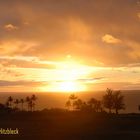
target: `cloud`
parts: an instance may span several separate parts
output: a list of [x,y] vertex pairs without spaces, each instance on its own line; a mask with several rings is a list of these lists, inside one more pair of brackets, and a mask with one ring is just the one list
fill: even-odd
[[10,81],[0,80],[0,86],[2,87],[15,86],[29,86],[33,87],[36,86],[34,87],[39,86],[43,85],[43,82],[29,81]]
[[[10,56],[21,55],[25,53],[26,52],[28,56],[28,53],[27,53],[29,49],[33,46],[38,45],[36,42],[28,41],[27,42],[23,40],[11,39],[13,40],[9,39],[7,40],[1,40],[0,45],[0,55],[3,56]],[[31,56],[31,53],[30,54]]]
[[6,67],[22,68],[26,68],[30,69],[28,68],[44,69],[55,69],[57,64],[58,63],[50,61],[46,61],[40,60],[40,59],[36,57],[20,56],[12,56],[14,57],[6,56],[0,56],[0,61],[1,65],[5,66]]
[[18,27],[14,25],[10,24],[8,24],[4,26],[5,29],[9,31],[18,30]]
[[[51,60],[62,60],[68,54],[72,55],[77,59],[94,65],[94,61],[102,63],[106,66],[126,65],[130,63],[136,63],[139,59],[139,54],[137,58],[134,58],[136,51],[138,55],[137,46],[133,44],[134,42],[140,45],[140,41],[139,36],[140,36],[139,25],[139,21],[136,15],[139,11],[137,0],[129,0],[125,1],[119,0],[108,0],[107,2],[103,0],[88,0],[88,2],[84,0],[59,0],[61,1],[53,0],[43,0],[39,1],[29,0],[13,0],[12,2],[9,0],[4,1],[0,1],[0,26],[6,25],[8,23],[19,28],[21,29],[10,33],[1,28],[0,36],[1,42],[5,42],[5,46],[0,45],[0,54],[5,55],[13,55],[36,56],[42,59]],[[14,42],[8,44],[9,40],[17,40]],[[129,46],[128,42],[132,42]],[[15,42],[21,42],[18,44]],[[28,26],[25,25],[26,22]]]
[[121,42],[121,40],[114,37],[111,35],[107,34],[103,36],[102,39],[103,42],[112,44],[116,44]]
[[[66,56],[70,55],[72,60],[84,65],[102,67],[102,69],[97,71],[93,71],[92,79],[83,77],[77,82],[84,82],[93,85],[95,81],[98,82],[108,82],[106,81],[117,82],[122,81],[122,83],[114,84],[113,88],[118,87],[122,87],[129,85],[132,81],[136,82],[140,70],[134,67],[139,67],[140,57],[140,32],[139,28],[140,24],[139,17],[140,9],[138,0],[129,0],[125,1],[119,0],[75,0],[39,0],[41,1],[33,0],[1,0],[0,3],[0,66],[0,79],[6,80],[0,83],[6,86],[6,82],[9,85],[18,85],[18,81],[22,85],[27,85],[25,81],[38,79],[44,81],[50,81],[54,71],[57,71],[57,62],[64,62],[69,58]],[[104,83],[97,88],[100,89],[105,86],[107,87],[111,86],[111,83],[106,84]],[[119,68],[127,68],[120,71],[112,70],[112,67]],[[107,72],[106,68],[110,69]],[[13,80],[10,83],[9,79]],[[123,83],[128,80],[128,83]],[[8,91],[11,91],[10,87]],[[61,74],[60,79],[61,81]]]
[[[100,81],[104,79],[104,77],[97,77],[95,78],[90,78],[76,79],[75,78],[74,81],[78,82],[83,83],[94,83],[98,81]],[[58,80],[54,81],[49,81],[52,82],[59,82],[57,83],[62,82],[73,81],[73,80]]]
[[126,82],[103,82],[99,83],[95,83],[90,86],[92,90],[93,89],[96,90],[103,89],[101,90],[106,90],[106,88],[110,88],[116,90],[139,90],[140,88],[140,83]]
[[94,83],[99,81],[100,82],[104,79],[106,78],[103,77],[98,77],[94,78],[89,78],[81,79],[77,79],[78,82],[87,83],[87,84],[90,83]]

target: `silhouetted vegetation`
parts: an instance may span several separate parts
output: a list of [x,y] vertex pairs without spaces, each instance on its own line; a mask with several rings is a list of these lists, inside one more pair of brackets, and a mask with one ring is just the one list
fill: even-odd
[[[10,112],[25,111],[31,111],[31,112],[35,111],[35,107],[37,98],[35,95],[30,96],[32,97],[26,97],[24,100],[23,98],[19,99],[15,99],[11,96],[8,97],[6,103],[4,104],[0,104],[0,112],[4,112],[3,110],[5,109],[5,113],[6,111]],[[23,105],[26,104],[26,106]]]
[[[68,100],[65,105],[68,111],[86,111],[98,113],[101,112],[105,112],[107,108],[108,110],[109,111],[107,112],[112,113],[113,110],[117,115],[119,112],[119,110],[125,109],[124,98],[124,96],[122,96],[121,91],[114,91],[111,89],[107,88],[106,93],[103,97],[102,100],[98,100],[93,97],[87,101],[83,101],[83,100],[78,98],[75,94],[71,94],[68,99]],[[29,111],[34,112],[35,110],[37,97],[34,95],[30,96],[25,97],[25,99],[21,98],[22,99],[16,99],[11,96],[9,96],[4,106],[8,108],[12,109],[15,111]]]
[[107,88],[106,92],[107,92],[103,97],[103,103],[104,107],[108,109],[110,114],[113,108],[113,91],[114,90],[110,89]]
[[25,101],[24,99],[20,99],[21,107],[22,112],[24,108],[23,109]]
[[67,102],[66,103],[66,108],[67,106],[69,110],[74,110],[75,104],[74,106],[76,99],[77,101],[77,97],[73,94],[71,95],[70,96]]
[[102,102],[94,98],[91,98],[88,102],[90,108],[96,112],[102,112],[103,111]]
[[10,95],[10,97],[8,97],[8,99],[6,103],[11,109],[12,107],[13,99]]
[[108,89],[107,87],[106,93],[107,91],[106,95],[103,96],[103,103],[104,107],[108,109],[110,114],[113,109],[114,109],[117,115],[118,113],[118,111],[124,109],[125,109],[124,98],[124,97],[121,93],[121,91],[113,91],[112,89]]
[[113,110],[114,108],[117,115],[118,113],[118,111],[124,109],[125,109],[124,98],[125,97],[121,95],[121,91],[116,91],[115,93],[114,91],[113,98]]
[[66,102],[66,108],[52,108],[50,109],[46,108],[37,112],[36,107],[36,102],[38,99],[35,95],[24,97],[26,98],[15,98],[11,96],[8,97],[5,104],[0,104],[0,113],[1,127],[19,128],[21,135],[17,136],[11,136],[10,138],[23,140],[28,138],[31,139],[41,139],[64,140],[79,140],[83,139],[88,140],[98,139],[98,140],[102,139],[115,140],[126,139],[130,138],[131,139],[139,139],[140,137],[139,131],[140,131],[140,114],[121,114],[117,115],[121,109],[125,109],[124,97],[120,91],[115,91],[111,89],[107,89],[103,97],[99,100],[93,97],[84,101],[84,100],[80,99],[77,95],[73,94],[69,96]]
[[68,101],[66,103],[66,108],[67,106],[68,110],[72,110],[76,111],[76,110],[81,111],[85,111],[102,112],[106,110],[104,109],[108,109],[110,114],[111,112],[112,114],[112,110],[115,110],[115,113],[118,114],[119,112],[119,110],[125,109],[124,98],[124,97],[121,93],[121,91],[114,91],[111,89],[107,88],[106,93],[103,97],[103,99],[101,101],[94,98],[89,99],[87,102],[80,99],[76,96],[74,94],[70,95]]

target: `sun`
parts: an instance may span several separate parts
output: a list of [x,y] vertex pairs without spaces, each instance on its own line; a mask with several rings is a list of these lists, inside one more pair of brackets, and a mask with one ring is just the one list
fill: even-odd
[[85,91],[86,90],[86,86],[85,85],[80,83],[76,81],[64,81],[60,82],[54,82],[49,85],[50,86],[42,87],[39,89],[42,91],[57,92],[66,92],[64,93],[72,92],[76,92]]
[[65,81],[60,83],[59,84],[57,89],[58,91],[67,92],[77,92],[83,90],[84,90],[85,87],[82,85],[75,81]]
[[[49,76],[48,74],[46,80],[48,83],[44,86],[40,88],[41,91],[58,92],[73,92],[86,91],[87,89],[87,80],[84,81],[84,79],[87,79],[87,77],[91,72],[91,68],[89,66],[83,65],[79,63],[78,62],[73,60],[71,55],[67,55],[67,58],[68,60],[57,63],[56,67],[57,68],[52,71],[51,70]],[[44,79],[43,79],[45,82],[45,77],[43,76]]]

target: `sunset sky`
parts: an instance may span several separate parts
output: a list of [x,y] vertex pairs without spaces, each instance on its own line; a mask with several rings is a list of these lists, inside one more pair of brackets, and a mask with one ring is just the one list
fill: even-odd
[[10,91],[14,92],[35,91],[84,91],[105,90],[107,87],[115,89],[129,90],[140,89],[140,0],[0,0],[0,91]]

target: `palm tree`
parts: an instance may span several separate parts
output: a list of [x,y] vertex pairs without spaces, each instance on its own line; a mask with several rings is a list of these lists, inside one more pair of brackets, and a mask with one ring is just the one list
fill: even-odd
[[125,97],[121,95],[121,91],[116,91],[115,93],[114,91],[113,98],[113,107],[115,110],[116,114],[118,114],[118,111],[124,109],[125,109],[124,98]]
[[74,111],[74,102],[77,98],[78,97],[73,94],[72,93],[69,97],[69,99],[72,103],[73,109]]
[[113,103],[114,105],[113,100],[113,90],[108,88],[107,87],[106,93],[107,91],[107,94],[103,96],[103,103],[104,107],[108,109],[109,111],[110,114],[111,112],[111,111],[113,108]]
[[29,105],[30,111],[32,111],[33,113],[34,109],[35,103],[31,100],[29,101]]
[[33,94],[31,98],[33,101],[36,101],[37,99],[36,95]]
[[24,99],[20,99],[21,106],[22,112],[23,110]]
[[9,107],[13,108],[12,107],[13,98],[11,96],[9,96],[7,102],[9,102]]
[[32,101],[32,106],[33,104],[32,108],[34,112],[35,110],[35,106],[36,104],[35,103],[37,99],[38,98],[34,95],[32,95],[31,99]]
[[18,108],[18,105],[20,102],[17,98],[14,102],[16,106],[14,107],[17,108]]

